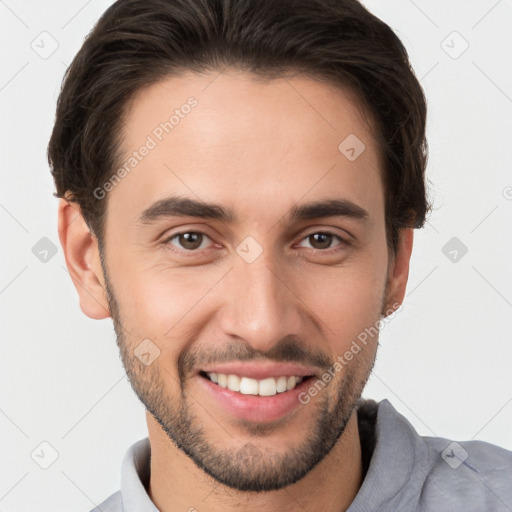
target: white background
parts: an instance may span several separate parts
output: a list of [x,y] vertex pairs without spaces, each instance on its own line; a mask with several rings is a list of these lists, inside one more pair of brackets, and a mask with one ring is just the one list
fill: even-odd
[[[512,449],[512,273],[510,269],[512,244],[512,1],[508,0],[389,0],[366,0],[365,5],[394,29],[407,48],[428,100],[428,124],[430,192],[436,208],[425,229],[416,232],[408,292],[403,308],[383,331],[376,368],[363,396],[379,400],[387,397],[421,434],[458,440],[481,439]],[[133,442],[147,435],[144,411],[124,376],[110,320],[94,321],[83,315],[65,265],[57,234],[57,199],[45,155],[62,76],[89,30],[111,2],[106,0],[69,0],[65,2],[0,0],[0,35],[2,58],[0,83],[2,182],[0,193],[1,258],[0,277],[1,342],[0,347],[0,512],[88,511],[119,488],[119,469],[124,452]],[[30,455],[45,440],[58,452],[58,459],[47,469],[41,469]],[[43,30],[51,34],[60,47],[45,60],[30,47]],[[57,254],[44,264],[31,251],[42,237],[48,237],[58,248]],[[454,264],[441,249],[454,236],[466,245],[469,251]],[[461,36],[470,46],[458,59],[452,57],[463,48]]]

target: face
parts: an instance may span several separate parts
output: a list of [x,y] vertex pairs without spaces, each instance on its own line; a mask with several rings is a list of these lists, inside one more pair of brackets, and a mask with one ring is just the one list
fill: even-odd
[[[122,359],[134,391],[168,436],[198,466],[219,481],[238,490],[262,491],[281,488],[302,478],[331,451],[352,415],[375,359],[377,336],[369,337],[359,352],[340,366],[335,366],[365,330],[376,326],[390,299],[387,286],[389,266],[384,219],[384,194],[379,153],[371,131],[352,97],[343,91],[302,76],[262,81],[251,75],[234,71],[174,77],[139,92],[127,111],[123,146],[127,172],[119,172],[121,179],[106,186],[108,203],[102,264]],[[350,135],[355,153],[340,145]]]

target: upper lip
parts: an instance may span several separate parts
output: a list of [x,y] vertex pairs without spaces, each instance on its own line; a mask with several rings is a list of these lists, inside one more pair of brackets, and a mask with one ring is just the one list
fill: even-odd
[[214,364],[203,367],[199,370],[208,373],[217,373],[229,375],[232,374],[241,377],[247,377],[260,380],[272,377],[277,378],[283,376],[311,376],[316,374],[315,369],[309,368],[299,364],[283,363],[259,363],[255,362],[243,363],[236,362],[230,363]]

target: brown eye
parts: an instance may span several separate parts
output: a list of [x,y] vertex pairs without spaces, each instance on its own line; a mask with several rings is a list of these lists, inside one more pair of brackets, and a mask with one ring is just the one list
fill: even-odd
[[[341,246],[345,245],[345,241],[339,236],[335,234],[327,232],[316,232],[318,233],[313,233],[304,238],[304,241],[308,241],[312,249],[319,250],[327,250],[341,245]],[[333,246],[332,244],[335,239],[339,240],[338,244]]]
[[333,238],[331,234],[325,233],[316,233],[308,237],[312,243],[313,247],[317,249],[326,249],[330,247]]
[[[193,251],[202,248],[203,243],[208,237],[204,233],[198,232],[181,232],[183,233],[178,233],[169,238],[167,242],[181,250]],[[174,240],[178,243],[173,243]]]

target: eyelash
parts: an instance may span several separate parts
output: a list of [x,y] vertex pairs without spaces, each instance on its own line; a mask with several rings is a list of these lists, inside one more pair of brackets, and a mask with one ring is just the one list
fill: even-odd
[[[336,246],[325,249],[319,249],[311,248],[312,251],[320,252],[326,254],[330,254],[339,250],[342,246],[343,248],[351,244],[339,235],[329,231],[314,231],[303,237],[303,241],[316,234],[329,235],[339,240],[339,242]],[[204,237],[211,239],[206,233],[200,231],[186,230],[174,234],[164,240],[163,244],[167,246],[172,245],[170,242],[175,239],[184,234],[198,234]],[[197,254],[207,249],[176,249],[173,245],[172,251],[184,254]]]

